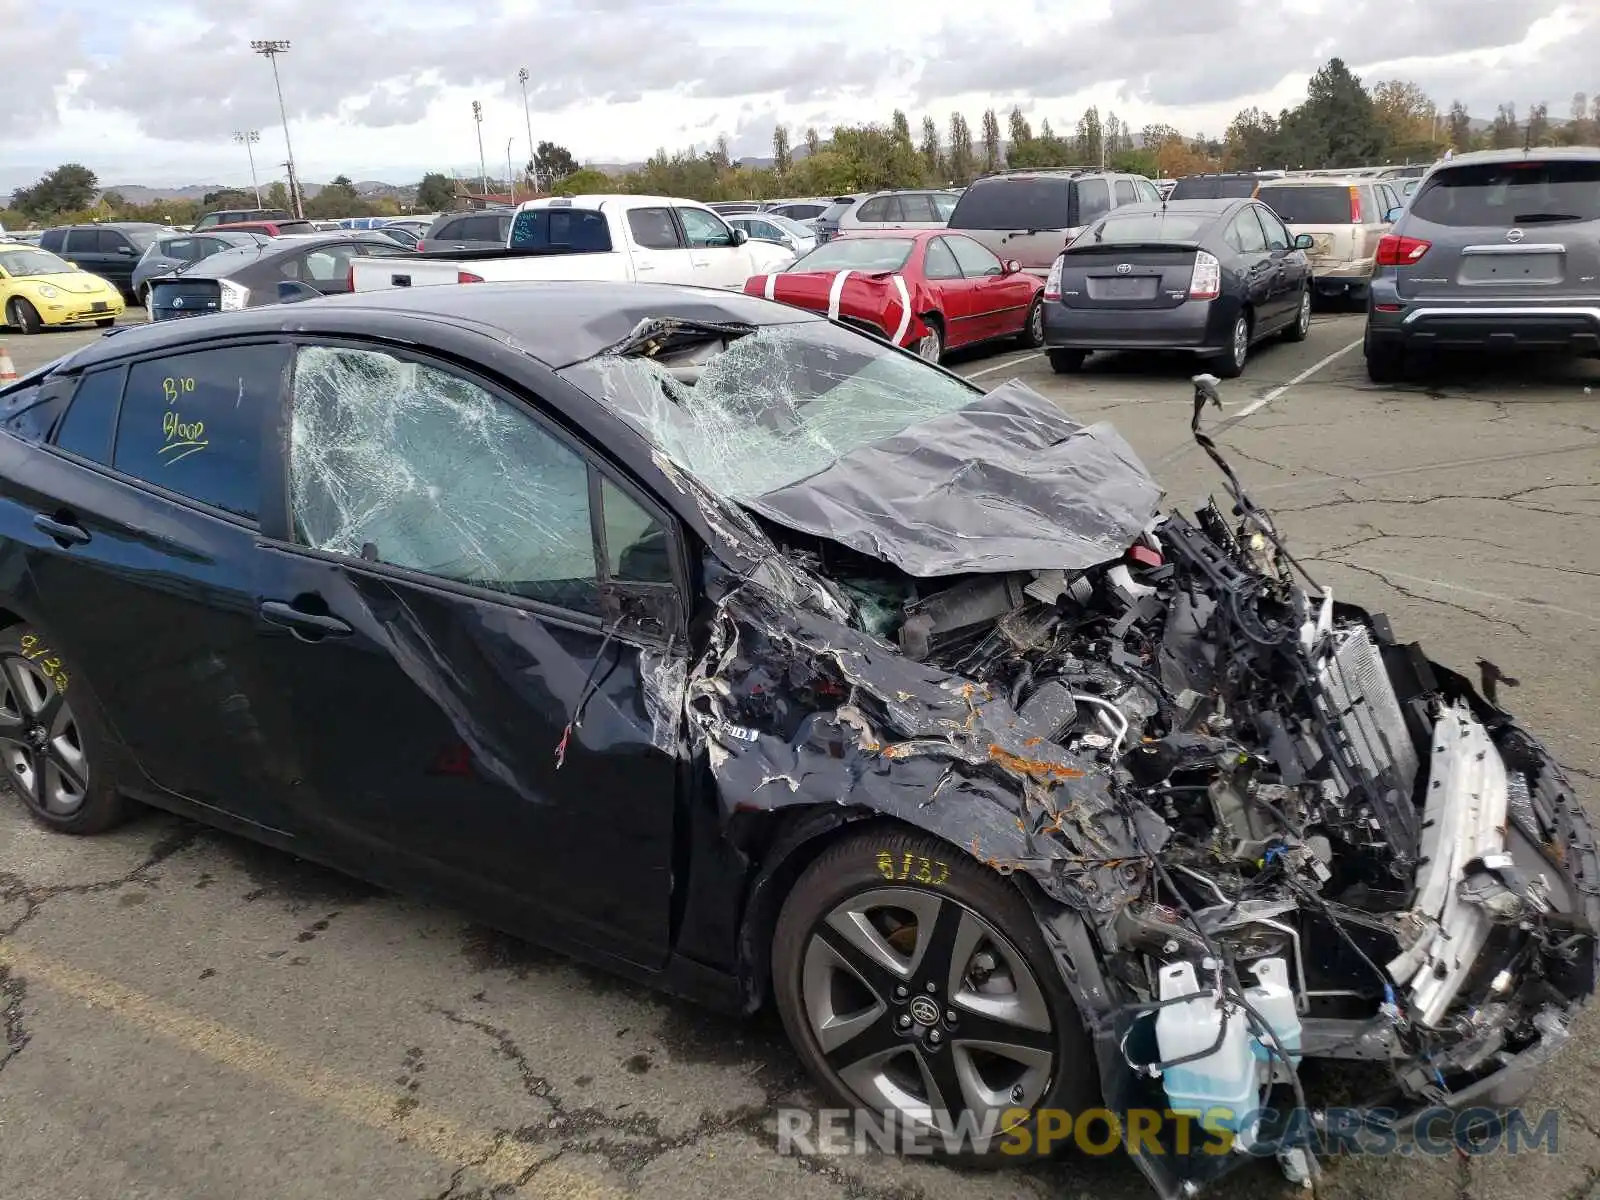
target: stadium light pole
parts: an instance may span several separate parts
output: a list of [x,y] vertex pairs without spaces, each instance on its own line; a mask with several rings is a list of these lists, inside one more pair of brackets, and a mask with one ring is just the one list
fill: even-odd
[[237,131],[233,135],[233,140],[246,148],[249,161],[252,179],[252,186],[255,193],[258,208],[264,207],[253,157],[253,145],[259,142],[260,134],[258,130]]
[[489,190],[486,163],[482,137],[482,113],[481,102],[474,100],[472,107],[477,133],[477,138],[480,155],[480,174],[482,183],[483,195],[487,197]]
[[291,195],[296,217],[303,219],[304,211],[295,169],[288,122],[276,60],[277,56],[289,51],[291,44],[289,40],[251,40],[252,51],[266,58],[271,64],[284,132]]
[[526,66],[519,69],[517,77],[522,90],[527,137],[529,172],[532,177],[531,181],[535,192],[539,191],[539,185],[535,160],[535,146],[532,138],[531,119],[527,89],[530,74]]
[[510,192],[511,203],[514,207],[517,202],[517,192],[516,185],[512,171],[512,149],[514,142],[514,135],[508,138],[506,150],[507,178],[507,185]]

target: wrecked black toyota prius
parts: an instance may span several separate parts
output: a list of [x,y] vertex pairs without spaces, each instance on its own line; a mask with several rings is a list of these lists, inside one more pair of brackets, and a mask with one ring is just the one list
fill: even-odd
[[[1299,1178],[1315,1169],[1314,1142],[1276,1114],[1316,1114],[1330,1066],[1361,1071],[1360,1103],[1394,1128],[1438,1108],[1493,1110],[1514,1102],[1595,987],[1600,866],[1581,802],[1552,756],[1501,707],[1491,666],[1476,685],[1310,579],[1200,426],[1215,381],[1197,379],[1195,436],[1218,463],[1218,499],[1191,515],[1161,514],[1161,490],[1113,428],[1079,423],[1018,381],[987,392],[886,344],[811,314],[747,297],[682,288],[578,283],[441,287],[309,301],[117,333],[0,392],[0,754],[30,813],[64,833],[107,829],[130,799],[168,808],[391,886],[440,896],[503,928],[731,1011],[775,1002],[798,1053],[832,1098],[910,1127],[1003,1134],[1091,1108],[1198,1116]],[[1248,1156],[1186,1148],[1170,1122],[1131,1149],[1162,1195],[1188,1194]]]

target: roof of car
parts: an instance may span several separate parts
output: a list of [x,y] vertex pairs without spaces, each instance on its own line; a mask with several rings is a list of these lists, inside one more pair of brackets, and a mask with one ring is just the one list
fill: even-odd
[[1140,214],[1166,212],[1181,213],[1190,212],[1219,214],[1233,207],[1252,203],[1252,197],[1219,197],[1170,200],[1163,202],[1143,202],[1121,205],[1107,213],[1106,218],[1135,213]]
[[68,230],[90,228],[132,229],[166,229],[167,227],[157,222],[129,221],[105,221],[103,222],[82,222],[56,226],[50,228]]
[[1262,180],[1260,185],[1264,188],[1296,187],[1317,186],[1352,187],[1382,182],[1371,176],[1336,174],[1296,176]]
[[1460,153],[1447,160],[1441,160],[1433,164],[1431,170],[1470,164],[1552,160],[1594,161],[1600,159],[1600,146],[1542,146],[1540,147],[1495,149]]
[[722,289],[659,284],[542,281],[396,289],[353,293],[298,302],[207,314],[201,318],[132,326],[88,345],[63,362],[63,368],[74,372],[110,359],[234,335],[283,332],[372,334],[418,340],[425,346],[430,339],[418,333],[429,325],[447,325],[484,334],[557,368],[581,361],[626,338],[644,320],[659,317],[768,326],[826,320],[820,314]]

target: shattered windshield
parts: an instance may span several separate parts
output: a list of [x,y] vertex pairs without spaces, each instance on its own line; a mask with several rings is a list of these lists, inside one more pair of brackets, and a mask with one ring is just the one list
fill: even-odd
[[716,493],[733,500],[747,501],[811,476],[845,454],[935,416],[972,404],[979,391],[898,351],[850,331],[820,322],[762,327],[697,367],[668,368],[640,357],[607,357],[576,366],[571,372],[599,372],[601,394],[673,460]]
[[665,456],[713,493],[795,530],[832,540],[923,577],[959,572],[1083,568],[1118,557],[1154,516],[1161,491],[1126,442],[1108,424],[1082,425],[1018,380],[986,393],[887,345],[820,320],[750,328],[646,320],[624,343],[561,373],[620,414]]

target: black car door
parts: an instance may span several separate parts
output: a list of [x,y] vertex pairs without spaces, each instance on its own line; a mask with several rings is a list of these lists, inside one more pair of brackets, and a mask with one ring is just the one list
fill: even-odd
[[255,342],[145,358],[84,374],[47,450],[31,453],[6,474],[29,524],[8,534],[25,544],[46,631],[69,666],[99,700],[117,739],[128,747],[146,778],[124,782],[149,792],[172,794],[278,830],[282,829],[272,798],[282,779],[272,744],[270,703],[252,673],[257,606],[257,534],[264,422],[273,419],[289,352],[282,344]]
[[1242,281],[1246,296],[1255,314],[1254,333],[1258,337],[1280,327],[1284,319],[1280,303],[1275,307],[1274,279],[1274,263],[1267,249],[1265,235],[1248,204],[1236,213],[1229,225],[1226,239],[1235,256],[1234,268]]
[[670,643],[682,576],[671,523],[655,502],[606,476],[594,459],[544,422],[529,403],[453,366],[359,343],[305,343],[297,350],[286,436],[287,494],[263,557],[265,622],[257,648],[261,672],[294,709],[294,735],[286,749],[302,782],[293,797],[296,824],[335,846],[362,873],[398,884],[422,882],[515,926],[656,966],[667,954],[678,765],[670,750],[679,709]]
[[100,235],[102,231],[93,227],[74,227],[67,232],[62,256],[83,270],[114,282],[118,282],[112,271],[111,255],[107,248],[110,242],[102,242]]

